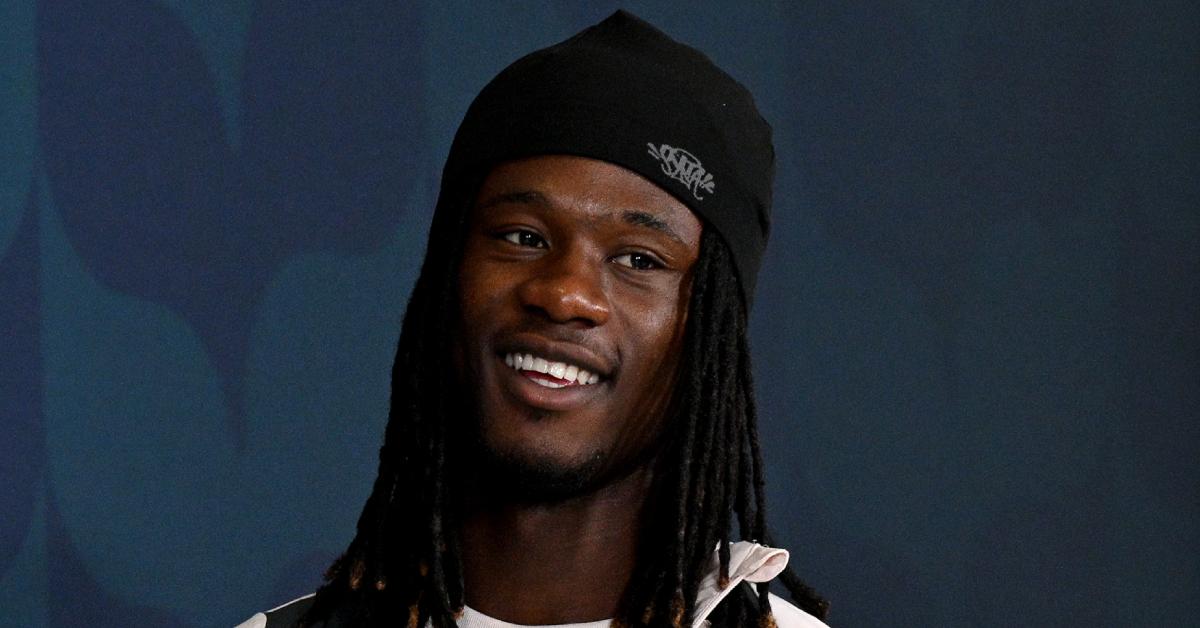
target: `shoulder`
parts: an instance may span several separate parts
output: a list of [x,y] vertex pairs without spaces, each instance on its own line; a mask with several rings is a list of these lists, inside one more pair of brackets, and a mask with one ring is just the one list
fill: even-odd
[[234,628],[292,628],[312,604],[315,594],[310,594],[291,601],[268,611],[257,613]]
[[770,593],[770,602],[773,615],[779,628],[828,628],[826,624],[782,598]]

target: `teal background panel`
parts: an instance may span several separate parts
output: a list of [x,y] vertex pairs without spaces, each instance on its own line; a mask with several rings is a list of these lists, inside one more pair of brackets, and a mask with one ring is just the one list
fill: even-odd
[[337,2],[241,0],[5,0],[0,12],[0,626],[226,626],[314,589],[326,565],[348,542],[374,474],[387,408],[389,372],[401,316],[421,261],[442,164],[465,107],[491,76],[520,55],[564,38],[624,6],[703,51],[749,87],[775,131],[778,170],[772,232],[751,324],[772,525],[799,573],[831,601],[833,626],[1193,625],[1200,610],[1200,341],[1200,9],[1193,3],[902,2],[867,4],[788,2]]

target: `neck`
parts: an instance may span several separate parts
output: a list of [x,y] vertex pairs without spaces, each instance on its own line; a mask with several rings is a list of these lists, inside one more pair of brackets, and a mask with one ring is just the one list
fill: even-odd
[[651,473],[648,466],[591,493],[550,504],[521,504],[511,503],[475,505],[468,509],[462,528],[462,556],[467,604],[485,614],[512,623],[532,625],[578,623],[613,618],[635,567],[642,512],[650,487]]

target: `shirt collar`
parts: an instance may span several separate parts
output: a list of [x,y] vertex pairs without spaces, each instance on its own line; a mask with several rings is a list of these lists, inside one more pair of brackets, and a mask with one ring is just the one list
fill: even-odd
[[[719,587],[719,560],[716,551],[712,556],[706,576],[702,579],[697,594],[693,628],[705,626],[707,618],[725,597],[743,582],[757,583],[770,581],[785,569],[790,556],[786,550],[764,546],[756,543],[743,541],[730,544],[729,580],[725,587]],[[465,628],[528,628],[495,619],[467,607],[458,624]],[[610,620],[539,627],[537,628],[608,628]]]
[[780,574],[786,567],[789,557],[787,550],[765,546],[752,542],[742,541],[730,544],[729,580],[725,587],[721,587],[719,581],[719,564],[717,554],[713,553],[708,572],[701,582],[698,591],[693,626],[695,628],[705,625],[708,616],[728,594],[743,582],[758,583],[770,581]]

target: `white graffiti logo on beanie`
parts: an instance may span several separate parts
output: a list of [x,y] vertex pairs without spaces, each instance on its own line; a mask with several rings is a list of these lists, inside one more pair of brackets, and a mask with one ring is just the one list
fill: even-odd
[[656,147],[653,143],[647,143],[649,154],[659,161],[663,172],[672,178],[684,183],[691,191],[696,200],[704,200],[699,194],[700,189],[710,194],[714,193],[715,185],[712,174],[707,172],[701,164],[700,160],[688,151],[665,144]]

